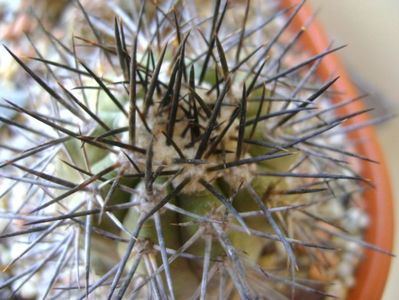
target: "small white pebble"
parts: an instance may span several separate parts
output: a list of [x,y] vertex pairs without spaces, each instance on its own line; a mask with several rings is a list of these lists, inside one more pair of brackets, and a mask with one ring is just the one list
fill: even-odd
[[342,206],[339,202],[335,201],[329,201],[329,203],[324,207],[323,208],[325,214],[329,216],[329,218],[335,219],[338,218],[342,217],[344,215],[344,211]]
[[349,218],[353,220],[356,220],[357,221],[360,217],[362,213],[362,212],[359,208],[355,207],[350,208],[347,212],[348,219]]
[[340,263],[337,268],[337,272],[338,276],[344,279],[352,275],[353,269],[353,265],[348,263],[344,261]]
[[362,229],[367,227],[369,225],[370,221],[369,217],[366,213],[362,212],[362,213],[359,220],[359,225]]
[[343,284],[340,280],[336,280],[328,287],[327,292],[328,294],[333,295],[338,299],[346,299],[347,289],[344,283]]
[[365,214],[361,209],[356,207],[352,207],[346,212],[345,223],[345,227],[351,232],[356,232],[363,228],[367,225],[369,221],[367,216]]
[[359,257],[355,256],[353,253],[347,252],[346,253],[342,255],[342,261],[348,264],[356,266],[357,265],[359,261]]
[[344,277],[344,282],[347,287],[350,288],[354,286],[356,281],[355,282],[355,278],[353,276],[349,276],[345,278]]
[[361,252],[361,247],[358,243],[351,241],[345,243],[345,248],[348,252],[356,254],[360,254]]

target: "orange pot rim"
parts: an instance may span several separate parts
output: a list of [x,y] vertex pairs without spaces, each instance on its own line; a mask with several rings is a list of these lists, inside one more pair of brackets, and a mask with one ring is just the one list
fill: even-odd
[[[368,143],[361,143],[356,146],[358,153],[378,161],[380,164],[362,162],[362,175],[375,185],[375,189],[368,189],[364,194],[366,210],[370,218],[370,224],[365,233],[365,241],[391,252],[393,248],[393,238],[394,218],[393,197],[387,170],[375,130],[371,125],[358,130],[350,132],[349,136],[355,139],[366,139]],[[349,292],[348,299],[355,300],[380,300],[382,296],[389,272],[391,257],[371,250],[365,250],[365,257],[357,268],[355,285]],[[323,58],[318,69],[318,74],[323,81],[336,74],[340,76],[339,80],[331,87],[337,91],[344,92],[346,98],[352,98],[360,95],[352,83],[345,69],[336,54],[330,54]],[[306,30],[302,37],[302,42],[305,48],[312,54],[320,53],[329,47],[329,42],[321,26],[316,19]],[[313,12],[309,4],[306,2],[292,22],[292,28],[297,30],[305,25],[308,20],[313,16]],[[357,101],[343,107],[338,113],[343,114],[362,110],[366,107],[361,101]],[[363,114],[353,119],[349,120],[348,124],[368,122],[370,116]],[[281,0],[281,6],[288,7],[298,4],[298,0]]]

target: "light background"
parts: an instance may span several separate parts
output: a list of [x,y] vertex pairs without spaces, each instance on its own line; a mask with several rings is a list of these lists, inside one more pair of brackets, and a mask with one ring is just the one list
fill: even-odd
[[[319,9],[319,18],[330,37],[338,44],[349,44],[340,54],[348,70],[361,89],[373,93],[369,100],[371,106],[377,108],[376,115],[380,116],[385,113],[399,112],[399,0],[309,0],[315,10]],[[394,191],[395,199],[399,199],[399,117],[385,124],[378,126],[378,135],[386,156],[386,160],[391,176],[391,180]],[[395,258],[393,262],[384,295],[382,300],[392,300],[399,299],[399,258]],[[399,203],[395,200],[396,230],[395,253],[399,255]]]

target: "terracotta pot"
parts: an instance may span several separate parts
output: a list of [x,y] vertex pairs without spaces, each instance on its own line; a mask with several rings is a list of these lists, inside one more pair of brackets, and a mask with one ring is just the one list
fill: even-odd
[[[357,152],[367,157],[377,160],[379,164],[364,162],[362,166],[362,175],[375,185],[375,189],[369,189],[364,193],[366,208],[371,222],[365,233],[365,238],[367,242],[378,246],[388,251],[392,251],[393,245],[393,198],[388,173],[385,165],[384,158],[373,127],[369,126],[349,133],[349,137],[357,140],[362,139],[367,141],[357,145]],[[356,272],[356,284],[350,291],[348,298],[352,300],[377,300],[381,299],[389,272],[391,257],[371,250],[366,250],[365,255]],[[342,98],[352,98],[359,95],[338,57],[334,54],[330,54],[323,58],[318,70],[318,74],[322,80],[327,80],[335,73],[341,78],[331,87],[345,94],[333,101],[338,101]],[[329,42],[321,26],[317,21],[313,22],[302,37],[302,45],[311,54],[320,53],[328,47]],[[298,31],[311,17],[313,13],[310,5],[305,4],[293,21],[291,26]],[[359,100],[343,107],[338,113],[343,115],[366,108]],[[362,123],[370,119],[365,113],[350,120],[345,124]],[[282,6],[287,7],[298,4],[299,0],[281,0]]]

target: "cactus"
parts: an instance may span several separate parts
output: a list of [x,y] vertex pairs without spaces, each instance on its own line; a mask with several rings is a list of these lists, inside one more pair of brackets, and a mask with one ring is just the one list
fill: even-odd
[[[314,56],[307,55],[298,42],[305,29],[294,32],[287,29],[303,4],[281,10],[276,1],[215,1],[211,4],[192,1],[136,1],[111,5],[116,18],[97,19],[77,1],[74,8],[76,32],[71,47],[45,30],[45,36],[53,47],[52,58],[46,58],[38,51],[34,62],[28,63],[6,48],[19,65],[42,90],[25,108],[6,99],[5,108],[18,112],[24,120],[1,119],[10,129],[19,128],[19,132],[31,146],[23,151],[13,151],[0,165],[14,183],[2,194],[4,226],[0,237],[11,255],[2,259],[3,271],[8,276],[0,285],[14,296],[21,294],[40,298],[97,299],[285,299],[311,295],[328,296],[330,280],[339,281],[338,271],[329,271],[333,260],[341,258],[340,249],[361,246],[375,248],[360,240],[367,218],[354,202],[359,200],[367,180],[361,177],[358,161],[374,162],[353,152],[354,146],[342,134],[343,122],[367,111],[358,111],[340,117],[334,111],[358,98],[335,104],[330,100],[336,91],[331,89],[337,78],[324,82],[317,78],[316,68],[323,57],[343,47],[332,47]],[[363,218],[362,224],[351,225],[344,210],[355,212]],[[323,278],[310,276],[313,272],[325,274]],[[39,64],[46,68],[48,78],[44,76]]]

